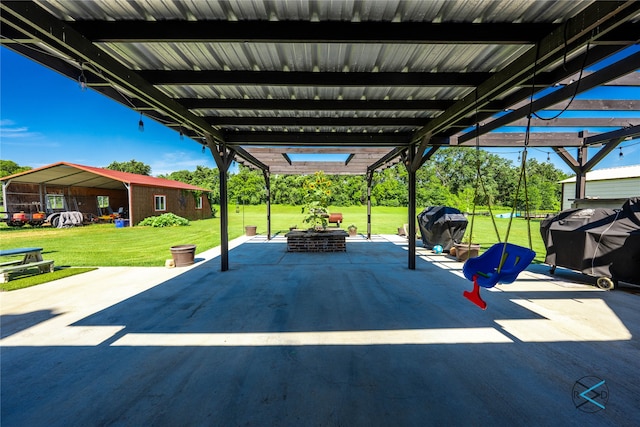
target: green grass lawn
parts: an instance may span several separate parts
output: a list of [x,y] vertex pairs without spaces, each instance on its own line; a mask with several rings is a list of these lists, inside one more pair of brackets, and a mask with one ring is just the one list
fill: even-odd
[[[193,221],[186,227],[153,228],[147,227],[117,228],[112,224],[100,224],[64,229],[38,228],[9,228],[4,223],[0,229],[0,249],[21,247],[43,247],[43,258],[54,260],[57,267],[130,266],[163,266],[166,259],[171,258],[170,247],[181,244],[197,244],[196,254],[220,245],[220,218]],[[257,225],[258,234],[265,234],[267,229],[266,206],[239,206],[238,213],[232,204],[229,213],[229,238],[232,239],[244,234],[244,225]],[[372,234],[396,234],[399,227],[408,222],[406,208],[372,207]],[[300,206],[272,205],[271,213],[272,225],[271,234],[284,234],[293,226],[304,227]],[[342,228],[355,223],[359,233],[366,233],[366,221],[367,215],[365,206],[331,207],[329,212],[342,212],[344,220]],[[474,228],[475,241],[486,248],[498,241],[488,216],[477,216]],[[526,221],[518,218],[513,220],[510,242],[528,246]],[[531,222],[534,249],[537,253],[536,261],[544,260],[545,249],[539,233],[539,220]],[[509,219],[495,219],[503,238]]]

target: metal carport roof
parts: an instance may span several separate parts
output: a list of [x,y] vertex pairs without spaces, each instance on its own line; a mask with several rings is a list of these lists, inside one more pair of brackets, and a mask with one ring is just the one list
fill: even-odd
[[18,183],[41,184],[65,187],[73,186],[106,189],[123,189],[123,184],[147,186],[162,188],[170,188],[208,192],[209,190],[186,183],[172,180],[113,170],[64,162],[60,162],[0,178],[4,185],[10,182]]

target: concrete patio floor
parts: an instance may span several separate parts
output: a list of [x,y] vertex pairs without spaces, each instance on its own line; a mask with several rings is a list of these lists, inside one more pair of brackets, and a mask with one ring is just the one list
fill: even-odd
[[[88,426],[93,425],[248,426],[603,425],[637,425],[640,415],[640,295],[621,291],[606,292],[574,281],[584,277],[561,269],[551,278],[545,266],[534,265],[515,283],[481,291],[489,306],[484,312],[461,296],[473,286],[461,276],[461,264],[448,257],[421,250],[415,271],[407,268],[407,241],[397,236],[376,236],[369,242],[360,237],[348,239],[347,253],[319,254],[286,253],[282,237],[267,242],[263,236],[236,239],[229,254],[230,270],[221,273],[217,249],[196,256],[196,265],[185,268],[105,268],[34,287],[1,294],[1,426]],[[604,380],[606,385],[585,394],[605,409],[580,396],[595,380],[586,376]]]

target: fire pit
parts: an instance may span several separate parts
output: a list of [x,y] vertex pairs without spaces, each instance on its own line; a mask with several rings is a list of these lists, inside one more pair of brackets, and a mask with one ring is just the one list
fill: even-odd
[[331,230],[314,231],[312,230],[292,230],[285,235],[287,238],[287,252],[346,252],[346,241],[347,231],[333,229]]

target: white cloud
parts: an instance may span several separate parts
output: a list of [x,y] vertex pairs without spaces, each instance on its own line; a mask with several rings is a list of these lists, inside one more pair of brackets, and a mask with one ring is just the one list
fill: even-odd
[[[23,140],[27,138],[32,139],[38,139],[42,138],[42,134],[35,132],[30,132],[28,127],[24,126],[16,126],[15,122],[9,119],[2,119],[0,122],[0,137],[3,141],[3,145],[8,142],[4,139],[9,139],[13,140],[18,139]],[[22,140],[19,144],[23,144]],[[13,143],[10,140],[9,144]]]
[[176,171],[185,170],[194,171],[198,165],[210,167],[214,167],[209,164],[213,162],[211,156],[193,156],[193,152],[177,151],[175,152],[167,152],[162,154],[161,158],[149,163],[152,170],[152,175],[156,176],[163,174],[169,174]]

